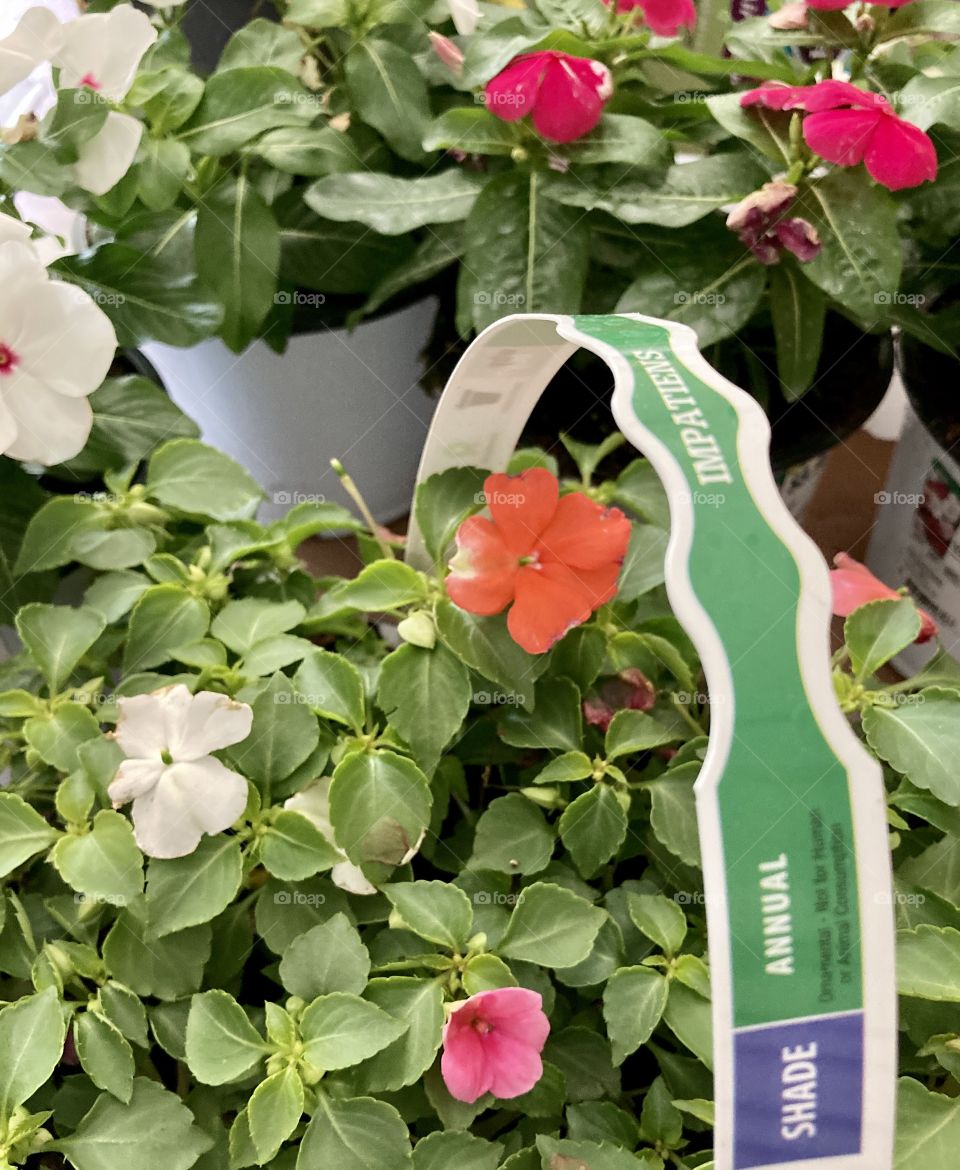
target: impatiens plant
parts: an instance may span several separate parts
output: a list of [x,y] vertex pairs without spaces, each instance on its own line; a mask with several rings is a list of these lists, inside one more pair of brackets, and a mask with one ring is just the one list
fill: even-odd
[[[52,495],[34,513],[18,551],[16,589],[54,570],[73,573],[72,603],[26,603],[15,615],[23,652],[3,664],[0,679],[0,907],[0,1167],[324,1170],[557,1170],[571,1164],[595,1170],[704,1170],[711,1165],[713,1104],[709,953],[692,788],[709,738],[710,708],[699,661],[663,594],[666,501],[645,460],[633,460],[610,480],[594,474],[612,449],[570,444],[580,477],[560,480],[551,454],[525,449],[506,475],[462,467],[430,478],[419,488],[415,513],[435,568],[419,573],[396,556],[397,541],[331,504],[301,504],[269,526],[252,519],[261,494],[241,468],[188,435],[154,442],[108,474],[100,498]],[[953,1170],[959,1127],[956,1005],[960,1002],[960,893],[956,875],[960,670],[941,653],[917,678],[890,683],[876,674],[925,628],[915,603],[843,560],[835,582],[846,638],[834,659],[837,699],[886,768],[899,935],[902,1076],[896,1170]],[[366,562],[355,578],[314,578],[296,554],[303,538],[319,532],[355,533]],[[536,653],[523,648],[527,625],[509,622],[528,587],[544,616]],[[461,559],[479,531],[491,578],[464,586]],[[470,612],[485,587],[491,613]]]

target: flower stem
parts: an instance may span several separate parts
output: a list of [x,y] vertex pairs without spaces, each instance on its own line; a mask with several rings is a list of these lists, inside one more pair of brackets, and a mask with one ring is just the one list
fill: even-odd
[[391,546],[381,534],[380,529],[361,493],[339,459],[333,458],[330,462],[333,469],[338,476],[344,489],[356,505],[363,519],[380,549],[384,559],[394,559],[394,553]]

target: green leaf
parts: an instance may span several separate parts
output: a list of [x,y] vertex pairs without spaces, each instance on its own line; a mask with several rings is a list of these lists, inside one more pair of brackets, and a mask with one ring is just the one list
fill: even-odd
[[297,811],[290,809],[278,811],[260,840],[260,859],[267,870],[274,876],[283,880],[298,881],[311,877],[318,872],[332,868],[343,857],[308,817]]
[[73,1036],[81,1066],[96,1086],[111,1093],[124,1103],[128,1103],[132,1097],[134,1074],[134,1056],[129,1044],[117,1027],[105,1018],[91,1011],[86,1011],[77,1016],[74,1026]]
[[664,139],[659,129],[642,118],[632,115],[605,113],[596,127],[570,144],[570,158],[573,165],[615,162],[625,162],[639,168],[646,164],[659,163],[663,156]]
[[341,655],[318,648],[304,659],[293,680],[297,694],[302,696],[312,710],[323,717],[347,725],[359,734],[363,730],[365,718],[364,681],[355,666]]
[[396,866],[417,846],[429,820],[432,798],[428,781],[420,769],[411,761],[392,752],[380,751],[350,754],[336,768],[330,788],[330,816],[337,842],[355,864],[374,860]]
[[44,675],[51,692],[57,692],[67,680],[79,661],[105,629],[105,620],[94,610],[83,606],[76,608],[35,603],[23,607],[17,615],[16,624],[18,632],[30,656]]
[[498,731],[502,739],[511,746],[534,748],[550,748],[566,751],[579,749],[582,741],[582,728],[580,694],[578,688],[567,679],[545,679],[536,685],[536,704],[532,712],[517,710],[507,712],[498,722]]
[[655,1078],[644,1098],[641,1116],[641,1134],[645,1139],[661,1148],[674,1149],[681,1143],[683,1126],[683,1116],[673,1104],[662,1075]]
[[426,237],[418,243],[415,250],[382,278],[374,287],[359,313],[359,317],[367,317],[396,296],[413,287],[426,285],[447,268],[459,260],[463,250],[462,224],[456,223],[449,225],[434,225]]
[[268,66],[255,66],[220,71],[208,80],[200,106],[178,135],[179,140],[186,143],[194,154],[220,156],[232,153],[263,132],[280,127],[309,124],[320,113],[315,98],[284,69]]
[[366,566],[356,578],[337,587],[327,595],[335,603],[353,607],[366,612],[397,609],[409,604],[426,599],[426,584],[422,576],[410,566],[396,560],[377,560]]
[[181,586],[173,584],[159,584],[146,589],[132,609],[124,657],[124,673],[128,675],[171,661],[173,651],[204,636],[209,623],[208,605]]
[[350,1067],[370,1057],[398,1038],[407,1029],[406,1025],[374,1004],[349,993],[334,992],[316,998],[305,1010],[300,1021],[300,1032],[305,1045],[304,1058],[317,1068],[327,1071]]
[[417,486],[414,508],[417,524],[426,548],[437,563],[443,559],[459,525],[466,517],[483,506],[483,486],[487,473],[481,469],[470,467],[455,467],[431,475]]
[[221,835],[204,836],[192,854],[174,859],[150,859],[147,878],[146,908],[150,937],[159,938],[212,920],[231,903],[239,888],[242,875],[242,861],[238,838]]
[[149,579],[140,572],[113,572],[98,576],[84,594],[84,602],[87,607],[96,610],[108,624],[117,621],[127,613],[150,585]]
[[204,967],[210,955],[211,931],[208,924],[197,926],[156,939],[149,936],[145,901],[138,900],[124,908],[115,921],[103,944],[103,955],[109,974],[142,997],[151,996],[166,1000],[174,1000],[190,994],[199,988]]
[[573,1140],[608,1141],[632,1150],[639,1140],[639,1127],[633,1116],[616,1106],[612,1102],[600,1101],[569,1105],[566,1112],[569,1136]]
[[605,913],[574,893],[551,883],[538,882],[524,889],[513,910],[505,933],[497,949],[504,956],[555,968],[571,967],[586,958],[605,919]]
[[7,1119],[51,1077],[62,1053],[65,1034],[65,1022],[58,995],[51,986],[38,994],[19,999],[0,1010],[0,1117]]
[[290,1137],[299,1122],[304,1110],[304,1086],[296,1068],[289,1066],[262,1081],[254,1091],[246,1107],[249,1130],[261,1164],[269,1162],[278,1152],[282,1143]]
[[509,155],[517,144],[517,136],[512,126],[482,107],[456,107],[446,111],[430,124],[426,131],[422,144],[425,151],[462,151],[467,154],[492,155]]
[[5,876],[35,854],[48,848],[58,837],[58,833],[29,805],[18,795],[7,792],[0,792],[0,876]]
[[678,1039],[690,1049],[708,1069],[712,1069],[712,1018],[710,1001],[676,980],[670,986],[669,996],[663,1018]]
[[414,1170],[449,1170],[454,1166],[459,1170],[497,1170],[503,1150],[502,1145],[462,1132],[434,1132],[419,1140],[414,1150],[413,1161]]
[[239,68],[271,66],[297,75],[304,53],[304,46],[296,30],[279,25],[267,19],[257,18],[246,24],[232,35],[222,52],[217,67],[217,73]]
[[920,631],[921,619],[914,603],[908,597],[897,600],[878,600],[859,607],[844,622],[844,638],[850,653],[852,666],[859,681],[873,673],[915,640]]
[[224,316],[220,332],[225,343],[236,353],[240,353],[256,336],[274,304],[280,261],[280,230],[272,211],[243,173],[234,181],[225,179],[201,201],[197,222],[196,239],[198,275],[224,305]]
[[148,1047],[147,1024],[146,1011],[138,996],[122,985],[109,980],[100,989],[98,998],[100,1012],[115,1025],[127,1039],[143,1048]]
[[[543,190],[547,196],[568,206],[606,211],[628,224],[646,223],[673,228],[685,227],[724,205],[736,203],[761,185],[767,176],[750,156],[739,153],[726,153],[671,166],[660,183],[620,177],[607,189],[594,187],[582,174],[551,177]],[[647,144],[647,152],[660,149],[659,132],[654,130],[655,140]]]
[[284,173],[310,178],[348,171],[356,167],[359,160],[356,146],[348,134],[328,126],[299,126],[276,129],[267,133],[249,145],[248,150],[262,159],[270,166]]
[[96,570],[120,570],[142,564],[156,550],[156,538],[153,533],[142,529],[129,528],[87,532],[76,535],[71,546],[73,556],[79,563]]
[[187,513],[224,521],[251,518],[263,497],[262,490],[241,466],[222,453],[198,441],[190,439],[177,439],[164,444],[152,457],[148,466],[147,491],[162,504]]
[[408,928],[420,937],[452,950],[463,950],[470,936],[473,916],[470,902],[466,894],[457,887],[441,881],[416,881],[386,885],[382,891]]
[[550,761],[534,778],[536,784],[546,784],[569,783],[586,779],[592,775],[594,770],[594,764],[585,753],[577,751],[564,753]]
[[877,755],[907,777],[918,787],[929,790],[939,799],[952,806],[960,805],[960,775],[953,764],[960,754],[960,698],[956,691],[931,687],[912,697],[911,701],[892,707],[871,706],[863,715],[863,727],[868,743]]
[[194,996],[191,1003],[186,1028],[186,1059],[195,1077],[204,1084],[219,1085],[236,1080],[251,1071],[267,1054],[267,1046],[260,1035],[250,1022],[242,1007],[224,990],[210,990]]
[[470,274],[462,295],[469,299],[468,316],[477,332],[509,312],[579,312],[589,259],[590,235],[588,223],[580,211],[544,197],[545,178],[538,170],[525,173],[511,171],[489,180],[478,196],[466,223],[466,248],[461,275]]
[[288,992],[309,1002],[318,996],[337,991],[360,994],[366,986],[371,963],[369,955],[356,930],[344,913],[337,913],[326,922],[315,926],[298,936],[284,952],[279,971],[282,984]]
[[770,305],[776,345],[778,375],[787,401],[794,401],[809,389],[815,377],[821,355],[826,308],[826,298],[802,273],[799,265],[783,258],[780,263],[770,267]]
[[83,744],[100,738],[100,730],[96,718],[86,707],[74,702],[60,703],[53,713],[29,719],[23,726],[24,737],[30,746],[43,760],[62,772],[72,772],[80,765],[78,750]]
[[388,1092],[417,1083],[433,1063],[440,1046],[444,1020],[443,995],[437,981],[400,976],[371,980],[364,994],[365,998],[404,1025],[405,1029],[401,1036],[364,1063],[355,1073],[357,1090],[367,1092]]
[[687,933],[686,915],[676,901],[661,894],[639,894],[631,892],[628,896],[628,906],[631,920],[643,934],[657,945],[669,956],[673,956],[680,950]]
[[695,800],[693,786],[700,767],[697,761],[669,771],[655,781],[650,788],[652,802],[651,824],[658,840],[671,852],[687,864],[699,867],[701,863]]
[[318,1105],[301,1143],[295,1170],[329,1170],[335,1166],[338,1170],[403,1170],[411,1165],[410,1139],[407,1124],[394,1107],[384,1102],[367,1097],[334,1100],[321,1090],[318,1096]]
[[391,723],[429,773],[433,771],[444,749],[460,730],[470,707],[472,688],[468,671],[456,656],[439,642],[431,650],[406,644],[387,656],[381,665],[377,701]]
[[952,35],[960,34],[960,12],[952,0],[916,0],[906,9],[891,13],[891,17],[880,31],[878,38],[881,42],[907,36],[930,36],[944,33]]
[[[73,561],[72,544],[78,534],[103,528],[104,520],[100,509],[94,502],[71,495],[56,497],[43,503],[39,500],[30,500],[35,510],[29,519],[12,572],[17,577],[61,566]],[[20,483],[13,485],[14,500],[23,489]]]
[[667,531],[651,525],[635,524],[632,529],[627,551],[619,577],[616,596],[622,601],[635,600],[664,581],[664,563],[668,537]]
[[960,930],[920,924],[915,930],[897,932],[897,981],[900,994],[935,1001],[960,1002]]
[[612,760],[673,742],[678,738],[676,732],[660,723],[653,717],[639,710],[626,709],[615,712],[606,733],[605,750],[607,758]]
[[299,625],[305,614],[305,608],[297,601],[275,602],[251,597],[228,602],[213,621],[210,633],[238,655],[245,655],[259,642],[274,635],[284,633]]
[[517,979],[503,961],[493,954],[481,953],[468,960],[464,966],[461,977],[463,986],[468,995],[473,995],[479,992],[504,987],[517,986]]
[[832,298],[869,323],[883,317],[882,308],[899,288],[903,260],[902,247],[896,223],[896,204],[889,192],[869,179],[860,169],[846,169],[837,167],[813,183],[797,201],[790,213],[808,219],[819,232],[823,244],[819,255],[804,265],[804,275]]
[[628,821],[626,813],[613,789],[606,783],[595,783],[590,789],[577,797],[564,811],[558,823],[560,836],[582,875],[588,878],[593,876],[619,849],[626,837]]
[[319,723],[309,707],[297,701],[298,697],[287,677],[278,671],[252,702],[253,720],[251,731],[247,738],[229,749],[229,758],[241,773],[258,784],[268,793],[273,786],[286,778],[309,757],[319,742]]
[[399,235],[427,225],[460,221],[466,218],[480,189],[474,177],[458,168],[452,168],[435,175],[407,179],[375,172],[330,175],[319,179],[308,188],[304,196],[307,204],[319,214],[330,220],[359,222],[384,235]]
[[951,1170],[960,1138],[960,1099],[926,1089],[919,1081],[903,1076],[898,1082],[898,1090],[894,1170]]
[[626,1057],[647,1042],[662,1016],[667,1004],[669,985],[664,975],[649,967],[635,966],[621,968],[608,981],[603,994],[603,1013],[612,1047],[614,1064],[619,1066]]
[[143,890],[143,857],[136,844],[130,822],[118,812],[107,809],[96,814],[89,832],[78,835],[71,834],[60,838],[51,852],[50,860],[66,883],[90,899],[122,906],[139,896]]
[[431,117],[427,86],[411,55],[400,46],[384,39],[367,36],[356,42],[346,57],[346,79],[351,101],[351,107],[364,122],[378,130],[392,147],[404,158],[416,162],[424,158],[421,143],[426,133]]
[[568,1139],[558,1139],[540,1134],[535,1141],[543,1159],[541,1166],[547,1170],[567,1170],[567,1167],[585,1167],[589,1170],[631,1170],[647,1170],[636,1156],[626,1150],[605,1142],[575,1141]]
[[555,843],[554,832],[537,806],[520,794],[512,793],[492,801],[478,820],[470,865],[475,869],[512,874],[532,874],[544,869],[550,861]]
[[[172,63],[156,69],[141,69],[127,95],[126,102],[129,107],[141,106],[156,134],[165,134],[177,129],[185,123],[195,111],[205,90],[203,80],[179,64]],[[169,141],[161,138],[154,141]]]
[[525,708],[533,705],[534,681],[546,666],[546,661],[523,650],[510,638],[504,617],[478,617],[461,610],[448,601],[438,602],[436,612],[439,635],[448,648],[469,667],[475,670],[485,678],[505,688],[509,693],[518,695]]
[[46,1148],[60,1151],[77,1170],[121,1170],[135,1165],[163,1167],[167,1170],[189,1170],[200,1155],[210,1147],[212,1140],[194,1122],[193,1115],[176,1095],[165,1090],[157,1082],[140,1077],[134,1080],[133,1093],[127,1105],[106,1094],[100,1096],[69,1137],[59,1139]]

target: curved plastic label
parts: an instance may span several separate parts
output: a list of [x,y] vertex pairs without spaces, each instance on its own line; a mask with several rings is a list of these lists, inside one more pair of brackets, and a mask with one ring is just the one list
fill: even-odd
[[[508,317],[486,330],[468,349],[444,392],[421,462],[420,479],[452,465],[505,468],[531,409],[562,362],[581,345],[606,360],[616,376],[613,409],[618,428],[650,461],[665,484],[672,514],[665,580],[672,605],[700,652],[710,694],[712,734],[695,790],[703,865],[712,980],[716,1116],[715,1170],[889,1170],[892,1164],[896,1044],[893,906],[882,773],[846,723],[834,698],[829,665],[830,586],[824,561],[784,507],[770,471],[768,422],[757,403],[704,362],[690,328],[642,316],[529,316]],[[418,534],[411,532],[408,560],[427,564]]]

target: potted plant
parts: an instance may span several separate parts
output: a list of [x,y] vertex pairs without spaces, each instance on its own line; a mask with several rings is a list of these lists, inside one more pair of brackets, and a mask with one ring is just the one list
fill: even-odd
[[[120,474],[109,481],[128,531],[144,537],[144,559],[123,570],[94,570],[80,606],[27,603],[16,614],[24,649],[0,680],[0,764],[9,770],[0,805],[4,920],[0,937],[0,1074],[5,1090],[0,1152],[9,1167],[250,1166],[305,1170],[333,1167],[446,1167],[467,1160],[492,1170],[540,1170],[569,1161],[605,1167],[704,1168],[712,1161],[708,953],[691,790],[709,730],[700,663],[665,603],[656,562],[618,569],[630,536],[662,549],[667,533],[638,518],[636,484],[650,480],[642,460],[613,482],[602,477],[602,451],[581,448],[578,479],[558,485],[546,453],[524,454],[525,475],[489,480],[481,469],[453,469],[423,484],[416,507],[437,567],[415,572],[382,536],[345,514],[325,520],[357,529],[369,562],[355,580],[314,580],[293,554],[302,532],[318,523],[318,507],[304,504],[268,527],[250,519],[261,494],[241,467],[192,438],[154,444],[137,490]],[[960,727],[960,702],[944,667],[892,686],[873,675],[904,640],[933,632],[929,620],[854,565],[834,580],[838,607],[850,613],[835,670],[838,699],[888,767],[901,965],[902,1054],[897,1165],[904,1170],[950,1170],[957,1070],[949,956],[956,944],[955,809],[960,797],[942,729]],[[481,617],[484,582],[445,569],[449,533],[470,544],[487,493],[495,528],[511,507],[528,519],[559,491],[581,494],[576,516],[612,559],[595,573],[610,585],[577,621],[546,598],[516,595],[506,615]],[[34,513],[23,544],[27,559],[56,547],[73,557],[72,496],[55,496]],[[511,1019],[507,1052],[483,1039]]]

